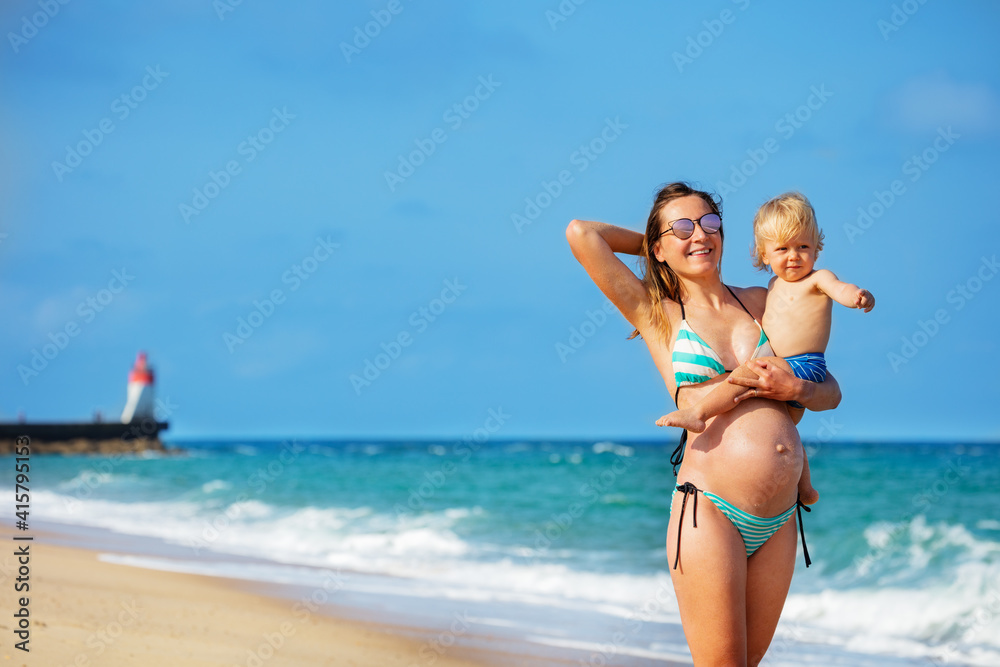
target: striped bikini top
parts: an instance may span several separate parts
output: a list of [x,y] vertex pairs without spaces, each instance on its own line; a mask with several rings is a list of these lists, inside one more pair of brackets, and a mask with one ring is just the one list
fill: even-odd
[[[725,369],[719,356],[687,323],[683,303],[680,303],[682,319],[676,338],[671,358],[677,390],[681,387],[705,382],[723,373],[732,371]],[[726,286],[730,293],[758,326],[760,334],[756,347],[750,359],[760,356],[773,356],[767,337],[761,325],[730,288]],[[677,395],[675,391],[675,403]]]

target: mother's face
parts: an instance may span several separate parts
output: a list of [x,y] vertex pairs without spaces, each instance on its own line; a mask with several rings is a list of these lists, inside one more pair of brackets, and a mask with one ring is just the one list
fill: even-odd
[[662,234],[670,229],[672,222],[682,218],[696,220],[713,211],[707,202],[696,194],[675,199],[667,203],[660,211],[660,237],[653,247],[654,254],[657,260],[667,263],[674,272],[681,276],[697,276],[718,272],[722,253],[722,241],[721,232],[706,234],[700,224],[696,224],[692,235],[686,239],[680,239],[672,232]]

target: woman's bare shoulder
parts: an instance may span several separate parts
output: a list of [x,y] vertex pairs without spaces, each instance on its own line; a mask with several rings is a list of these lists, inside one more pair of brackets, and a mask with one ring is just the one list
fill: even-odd
[[751,286],[749,287],[733,287],[734,291],[739,299],[745,304],[747,308],[758,315],[764,313],[768,292],[767,288],[760,286]]

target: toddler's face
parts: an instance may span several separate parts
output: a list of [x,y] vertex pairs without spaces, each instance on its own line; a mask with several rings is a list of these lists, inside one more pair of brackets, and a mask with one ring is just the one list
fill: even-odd
[[816,258],[816,247],[810,235],[801,233],[794,238],[779,242],[766,241],[764,246],[765,250],[763,260],[779,278],[789,282],[794,282],[806,277],[812,272]]

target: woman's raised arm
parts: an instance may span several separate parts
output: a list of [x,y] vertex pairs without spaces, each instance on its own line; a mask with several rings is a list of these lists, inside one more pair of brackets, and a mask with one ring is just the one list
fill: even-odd
[[638,255],[641,249],[644,234],[631,230],[600,222],[572,220],[566,230],[566,236],[574,256],[581,264],[598,287],[619,310],[628,321],[638,328],[641,318],[640,314],[647,306],[648,296],[641,280],[616,256],[616,252]]

